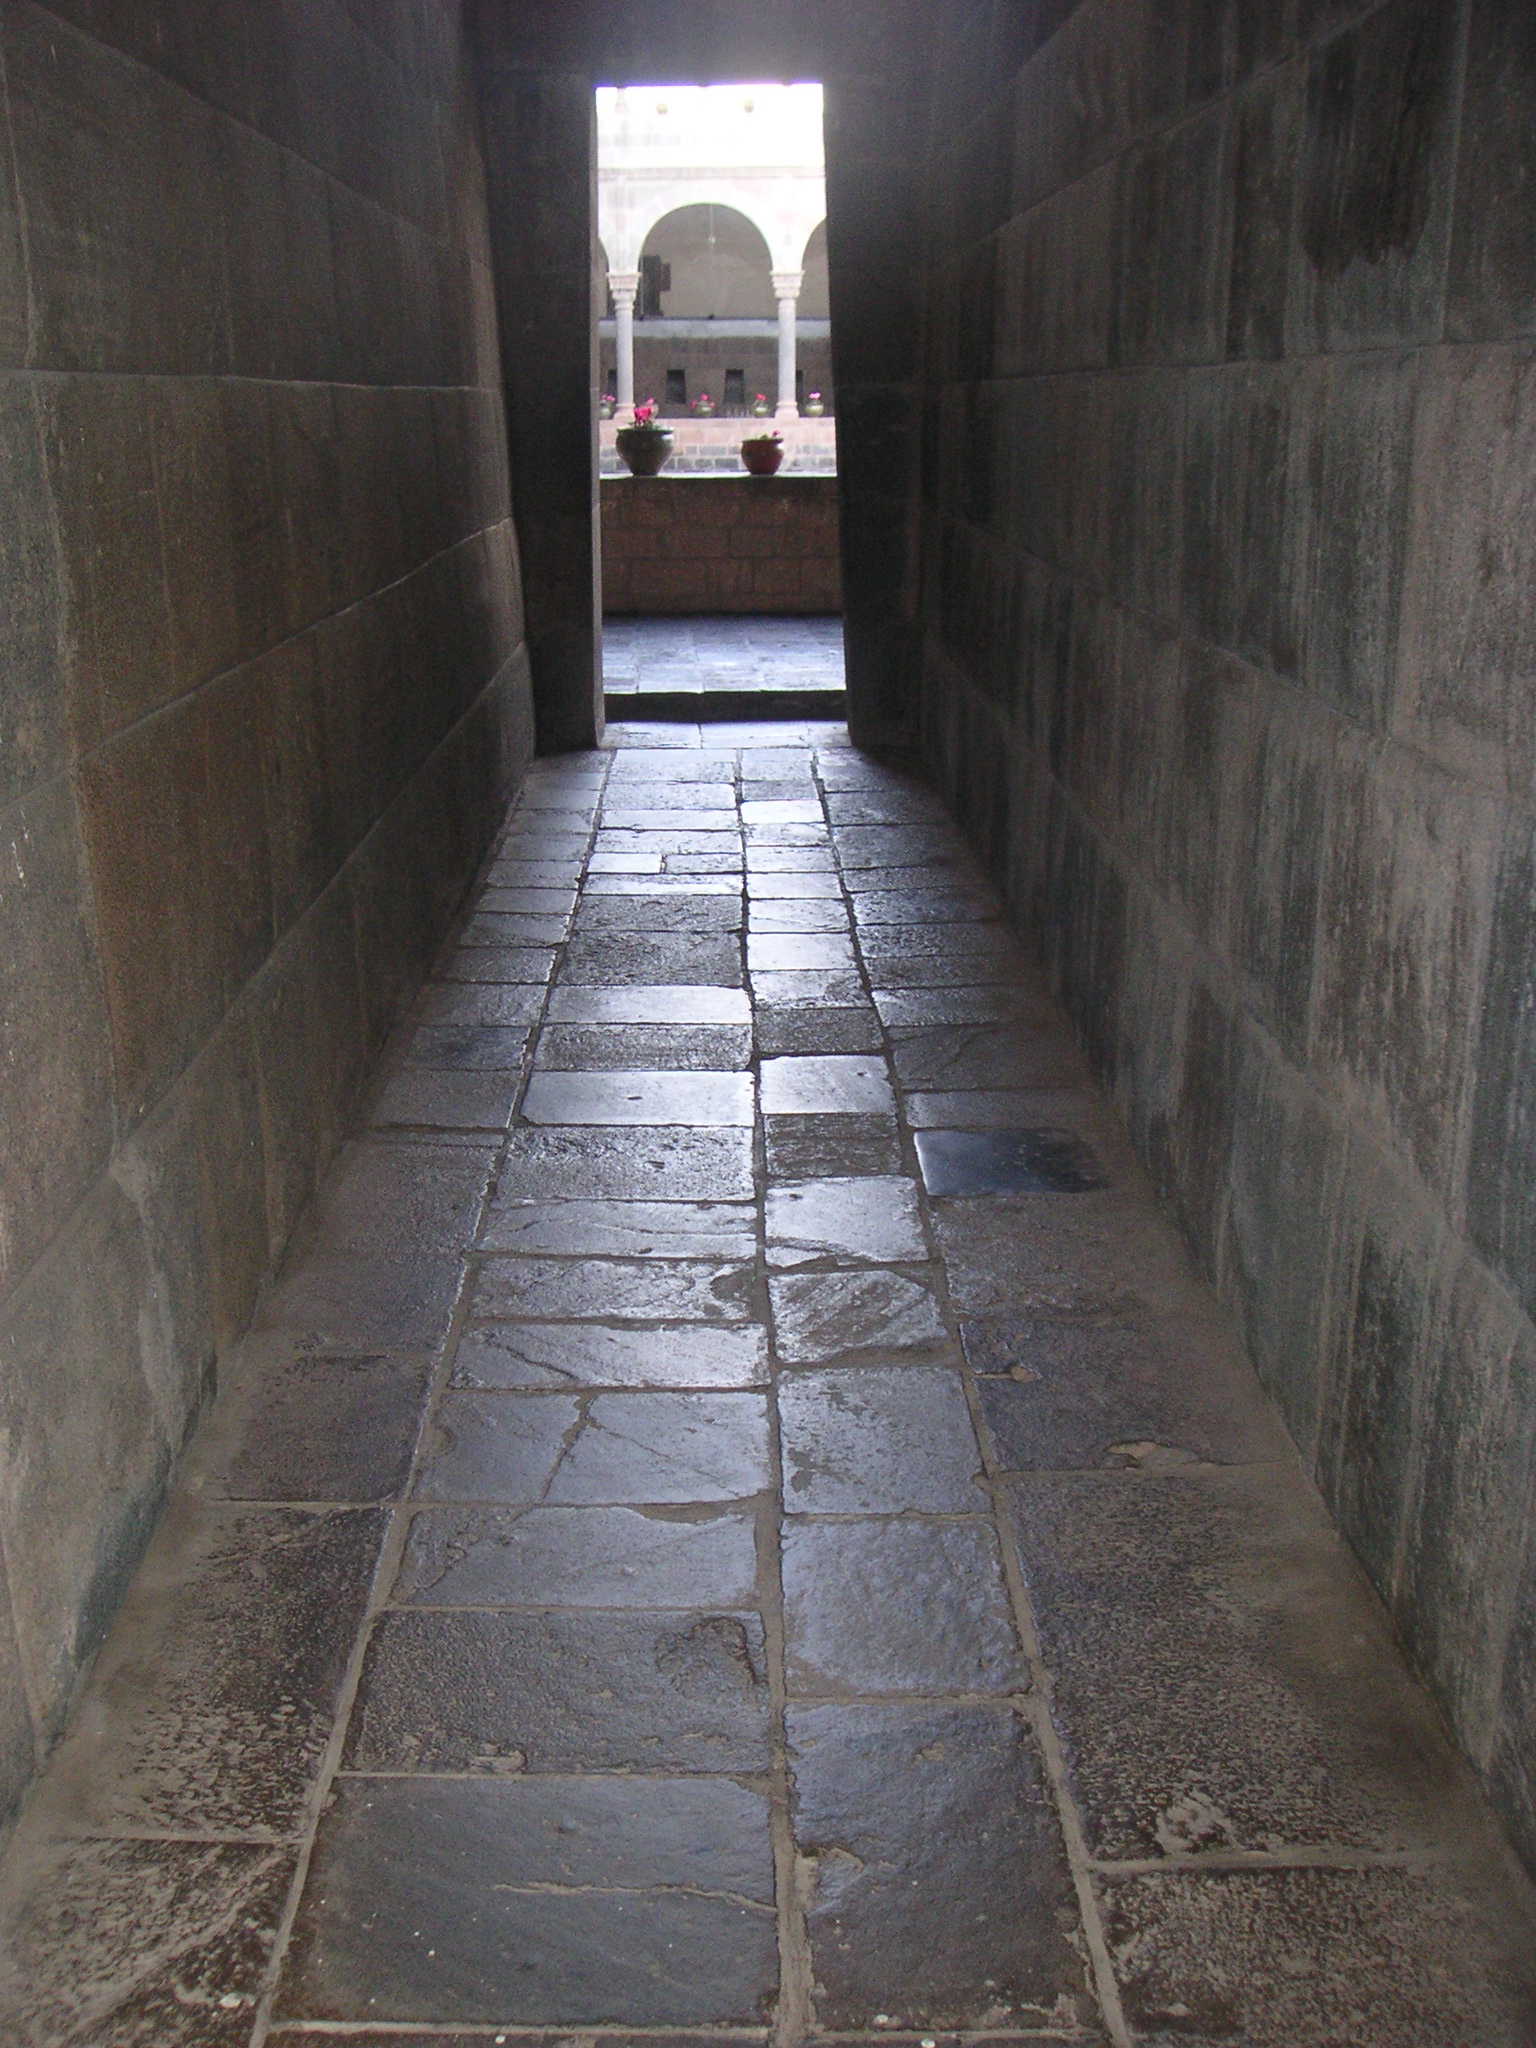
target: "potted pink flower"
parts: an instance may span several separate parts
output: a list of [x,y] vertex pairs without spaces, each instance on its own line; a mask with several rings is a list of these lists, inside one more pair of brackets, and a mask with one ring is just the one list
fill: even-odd
[[712,417],[716,409],[711,395],[707,390],[703,390],[695,398],[692,404],[693,413],[696,417],[705,418]]
[[657,400],[649,399],[635,407],[634,423],[618,429],[615,438],[616,449],[632,475],[653,477],[660,471],[672,452],[674,436],[661,422]]
[[741,459],[749,473],[760,476],[771,476],[778,470],[783,458],[782,437],[777,432],[744,439],[740,445]]
[[764,418],[770,415],[771,408],[765,393],[759,392],[755,394],[751,409],[753,417]]

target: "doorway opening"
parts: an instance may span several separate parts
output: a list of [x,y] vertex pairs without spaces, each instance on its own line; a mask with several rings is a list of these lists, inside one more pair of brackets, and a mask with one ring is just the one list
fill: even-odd
[[608,717],[841,717],[844,713],[837,471],[820,85],[606,86],[596,91],[598,226],[593,299],[598,315],[600,512],[604,606],[603,693]]

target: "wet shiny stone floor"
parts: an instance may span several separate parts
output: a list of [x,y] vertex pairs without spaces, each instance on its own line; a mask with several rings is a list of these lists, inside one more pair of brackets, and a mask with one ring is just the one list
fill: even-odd
[[1050,2041],[1496,2048],[1536,2040],[1531,1898],[1243,1360],[967,853],[929,794],[855,753],[835,726],[616,728],[603,751],[538,764],[454,942],[408,1022],[181,1470],[170,1509],[4,1867],[4,2042],[153,2048],[328,2040],[448,2048],[505,2040]]

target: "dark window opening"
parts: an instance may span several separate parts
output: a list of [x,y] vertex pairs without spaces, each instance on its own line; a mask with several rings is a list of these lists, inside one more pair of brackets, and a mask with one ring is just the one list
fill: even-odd
[[686,373],[683,368],[667,368],[666,373],[666,404],[671,405],[687,405]]
[[640,258],[640,280],[635,311],[638,318],[660,317],[662,313],[661,296],[672,288],[671,266],[655,254],[646,254]]
[[740,368],[727,368],[724,373],[723,396],[723,405],[728,409],[733,407],[740,408],[745,407],[745,370]]

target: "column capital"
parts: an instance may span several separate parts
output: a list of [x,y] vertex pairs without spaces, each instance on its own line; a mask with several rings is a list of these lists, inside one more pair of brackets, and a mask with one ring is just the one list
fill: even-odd
[[626,302],[632,305],[638,291],[641,279],[639,272],[628,272],[608,271],[607,276],[607,285],[614,298],[616,305],[622,302]]
[[804,275],[803,270],[771,271],[771,281],[776,298],[780,300],[789,299],[797,299],[802,288]]

